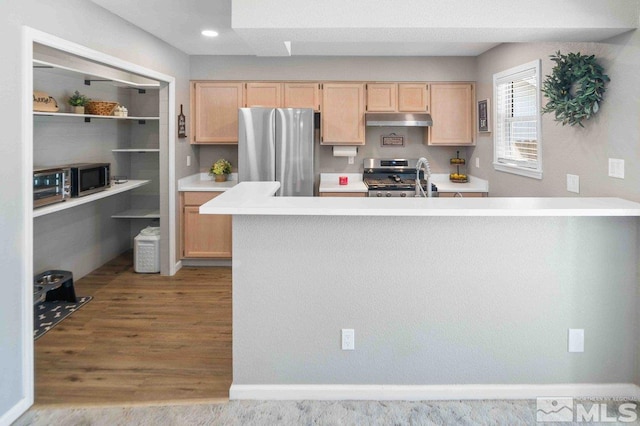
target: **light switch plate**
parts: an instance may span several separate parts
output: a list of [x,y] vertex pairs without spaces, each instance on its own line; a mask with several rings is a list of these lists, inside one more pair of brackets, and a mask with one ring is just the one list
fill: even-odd
[[584,329],[569,329],[568,338],[568,352],[584,352]]
[[579,193],[579,176],[577,175],[567,174],[567,191],[577,193]]
[[480,162],[479,157],[476,157],[475,160],[475,166],[476,168],[480,168]]
[[624,179],[625,172],[624,167],[624,159],[619,159],[609,158],[609,168],[608,175],[615,178]]

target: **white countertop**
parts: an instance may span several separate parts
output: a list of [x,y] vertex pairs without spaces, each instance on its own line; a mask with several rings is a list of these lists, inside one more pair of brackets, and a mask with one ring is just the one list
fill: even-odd
[[585,197],[549,198],[511,198],[489,197],[467,198],[424,198],[330,197],[273,197],[280,185],[278,182],[243,182],[200,207],[200,214],[268,215],[374,216],[549,216],[640,216],[640,204],[619,198],[589,198]]
[[224,192],[238,184],[237,173],[233,173],[228,176],[228,180],[225,182],[215,182],[214,177],[209,175],[206,173],[199,173],[185,177],[178,180],[178,191],[182,192],[187,191],[207,191]]
[[[362,174],[346,173],[321,173],[320,176],[319,193],[328,192],[337,192],[364,193],[368,192],[368,188],[364,183]],[[348,179],[348,185],[339,185],[339,176],[346,176]]]
[[[320,178],[319,193],[328,192],[368,192],[368,187],[364,184],[362,174],[344,173],[321,173]],[[468,176],[469,183],[460,183],[450,182],[448,174],[433,174],[430,181],[437,186],[439,192],[458,192],[462,193],[475,192],[489,192],[489,188],[488,181],[472,176]],[[348,185],[339,185],[339,176],[348,176]]]
[[458,183],[450,181],[449,174],[432,174],[431,178],[431,182],[437,186],[439,192],[458,192],[462,193],[475,192],[489,192],[489,186],[488,181],[468,175],[468,183]]

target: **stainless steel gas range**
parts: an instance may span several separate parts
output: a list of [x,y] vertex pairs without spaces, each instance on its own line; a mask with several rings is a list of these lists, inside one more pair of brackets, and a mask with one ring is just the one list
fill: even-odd
[[[363,181],[368,186],[368,197],[412,197],[416,196],[416,169],[417,159],[376,159],[370,158],[364,160],[364,170]],[[427,183],[424,179],[424,174],[422,170],[420,172],[420,182],[422,187],[425,192]],[[437,196],[437,187],[431,183],[432,192],[432,196]]]

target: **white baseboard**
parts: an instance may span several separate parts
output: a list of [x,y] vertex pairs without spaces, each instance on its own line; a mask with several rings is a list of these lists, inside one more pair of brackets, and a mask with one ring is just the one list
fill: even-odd
[[538,397],[610,398],[640,398],[640,386],[629,383],[611,384],[556,384],[542,385],[534,384],[510,385],[494,384],[444,385],[247,385],[231,384],[229,398],[232,400],[404,400],[408,401],[425,400],[464,400],[505,399],[534,399]]
[[0,416],[0,426],[7,426],[12,424],[16,420],[25,412],[28,410],[33,403],[33,401],[28,398],[23,398],[14,406]]

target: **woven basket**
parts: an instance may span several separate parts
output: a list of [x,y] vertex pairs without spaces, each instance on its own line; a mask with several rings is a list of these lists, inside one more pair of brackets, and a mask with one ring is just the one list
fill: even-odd
[[87,114],[96,115],[110,116],[115,108],[118,104],[117,102],[99,101],[91,101],[86,105],[85,110]]

